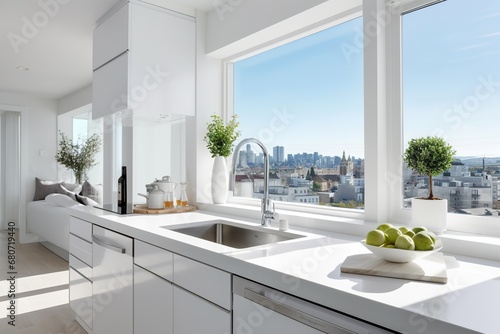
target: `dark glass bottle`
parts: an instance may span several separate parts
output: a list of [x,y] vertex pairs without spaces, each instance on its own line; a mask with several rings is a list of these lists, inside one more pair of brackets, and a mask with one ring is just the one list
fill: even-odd
[[118,180],[118,212],[122,214],[128,213],[127,212],[127,189],[126,170],[126,166],[122,166],[122,173]]

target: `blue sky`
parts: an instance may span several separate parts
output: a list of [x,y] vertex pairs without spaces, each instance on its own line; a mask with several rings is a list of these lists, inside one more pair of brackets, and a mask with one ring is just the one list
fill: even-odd
[[270,151],[275,146],[285,146],[285,154],[317,151],[324,155],[341,155],[343,150],[352,155],[363,156],[363,85],[362,54],[347,59],[339,46],[339,42],[352,44],[356,34],[361,28],[361,19],[356,19],[333,29],[329,29],[250,58],[235,63],[235,112],[239,115],[242,133],[242,138],[253,137],[261,139]]
[[[452,144],[459,155],[500,156],[500,126],[497,121],[500,109],[500,0],[449,0],[403,16],[404,143],[415,137],[437,134],[442,136]],[[358,46],[362,20],[356,19],[236,63],[235,68],[235,111],[240,117],[242,138],[253,137],[261,139],[269,150],[278,145],[285,147],[285,154],[317,151],[324,155],[341,155],[343,150],[357,157],[364,157],[363,130],[363,58],[361,52],[346,58],[341,45]]]
[[404,125],[405,143],[411,138],[435,134],[442,136],[454,147],[460,156],[500,156],[500,124],[498,120],[500,108],[500,0],[449,0],[403,16],[403,49]]

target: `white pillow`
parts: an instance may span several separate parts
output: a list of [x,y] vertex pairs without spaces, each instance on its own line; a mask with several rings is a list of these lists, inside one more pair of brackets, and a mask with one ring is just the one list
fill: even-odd
[[68,196],[63,194],[54,193],[47,196],[46,195],[45,201],[50,204],[57,206],[66,207],[74,206],[75,205],[80,205],[77,201],[72,199]]

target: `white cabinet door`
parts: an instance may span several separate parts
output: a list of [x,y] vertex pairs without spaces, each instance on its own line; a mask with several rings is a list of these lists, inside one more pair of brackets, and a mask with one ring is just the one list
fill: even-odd
[[78,272],[72,268],[69,268],[69,302],[70,306],[77,315],[79,317],[92,329],[92,320],[93,316],[92,303],[92,283]]
[[[139,2],[132,2],[113,14],[95,30],[94,41],[93,112],[91,116],[95,119],[127,109],[132,110],[136,115],[157,120],[162,114],[195,116],[195,73],[196,63],[195,22],[193,18]],[[115,62],[127,54],[126,67]]]
[[92,88],[93,92],[93,97],[92,114],[94,119],[102,117],[128,108],[128,62],[129,54],[126,52],[117,58],[96,70],[94,71],[93,78],[93,84]]
[[200,333],[207,334],[231,334],[231,317],[230,312],[223,309],[181,288],[174,286],[174,334]]
[[140,334],[144,333],[152,333],[173,334],[173,288],[171,283],[136,265],[134,267],[134,333]]
[[195,116],[195,69],[196,65],[195,32],[195,22],[190,18],[165,10],[152,10],[142,5],[133,4],[131,11],[130,78],[131,107],[140,115],[145,114],[157,114],[162,113]]
[[174,253],[174,283],[228,310],[231,309],[231,275],[227,272],[218,269],[182,256]]
[[127,334],[133,334],[133,239],[95,225],[93,227],[93,305],[95,314],[93,324],[93,330],[94,334],[110,334],[114,333]]
[[129,5],[127,4],[122,7],[115,13],[98,26],[94,31],[93,40],[93,69],[96,69],[127,50],[129,45]]

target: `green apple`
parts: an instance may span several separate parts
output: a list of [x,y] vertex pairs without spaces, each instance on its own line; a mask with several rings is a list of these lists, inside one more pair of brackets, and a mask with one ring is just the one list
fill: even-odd
[[395,248],[395,245],[390,244],[386,244],[381,247],[388,248]]
[[434,248],[434,243],[431,237],[428,235],[424,233],[418,233],[412,238],[415,245],[415,250],[427,251],[435,249]]
[[437,239],[436,235],[433,232],[429,231],[425,230],[427,231],[421,231],[416,234],[425,234],[429,236],[433,241],[433,243],[435,243]]
[[399,249],[410,250],[415,250],[415,244],[411,237],[407,235],[402,235],[397,238],[395,243],[395,247]]
[[405,226],[401,226],[400,225],[399,230],[404,234],[410,230]]
[[386,237],[383,231],[379,230],[372,230],[367,233],[366,239],[366,243],[367,245],[378,246],[382,246],[385,242]]
[[409,236],[411,238],[412,238],[416,235],[415,234],[412,230],[410,230],[405,233],[403,234]]
[[394,244],[397,238],[403,234],[399,229],[394,227],[389,227],[385,232],[386,236],[386,244]]
[[393,225],[388,223],[382,223],[384,224],[380,224],[377,228],[377,229],[385,232],[387,229],[393,227]]
[[427,231],[427,228],[423,226],[418,226],[420,227],[415,227],[411,230],[416,234],[417,234],[422,231]]

